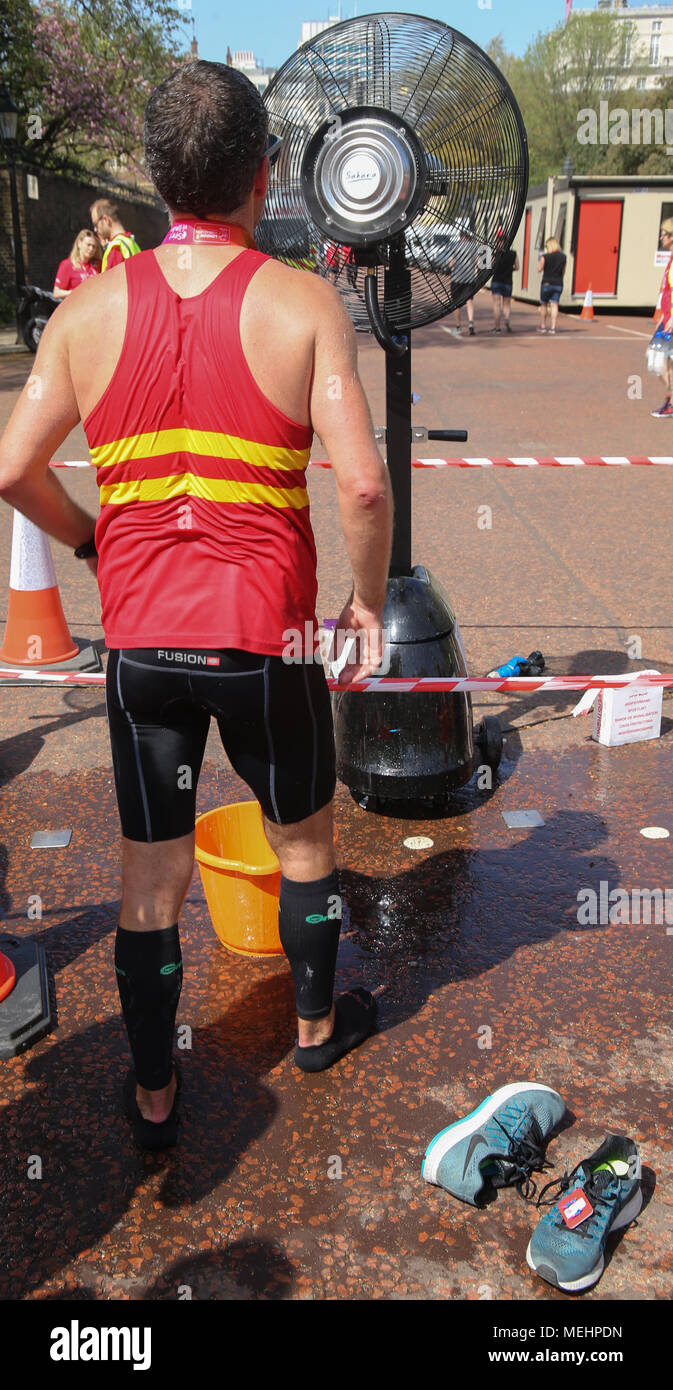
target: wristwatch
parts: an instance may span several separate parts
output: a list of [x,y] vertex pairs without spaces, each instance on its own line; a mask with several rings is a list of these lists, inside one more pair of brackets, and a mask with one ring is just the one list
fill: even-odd
[[95,532],[90,539],[75,549],[74,554],[76,558],[85,559],[97,555],[97,551],[95,541]]

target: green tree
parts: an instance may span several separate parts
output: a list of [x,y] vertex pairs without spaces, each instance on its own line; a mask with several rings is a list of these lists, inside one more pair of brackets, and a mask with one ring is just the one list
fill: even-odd
[[499,34],[492,39],[488,43],[485,50],[487,54],[503,74],[507,78],[507,69],[512,60],[512,56],[507,52],[502,34]]
[[[657,88],[646,91],[635,91],[627,94],[623,104],[630,118],[628,142],[610,142],[605,149],[602,172],[620,175],[662,175],[671,173],[671,158],[668,151],[673,143],[671,132],[673,124],[673,78],[662,82]],[[652,119],[652,125],[636,114],[640,111],[658,113]],[[616,103],[611,99],[610,109],[614,117]]]
[[33,49],[35,10],[31,0],[8,0],[0,6],[0,79],[6,83],[17,106],[24,95],[26,86],[29,81]]
[[491,42],[490,54],[511,85],[521,110],[529,141],[531,184],[543,182],[549,174],[558,174],[568,155],[578,173],[599,172],[606,159],[606,147],[597,143],[579,144],[577,137],[581,111],[594,110],[598,118],[600,101],[609,96],[612,103],[630,108],[636,97],[632,85],[637,68],[624,66],[624,54],[627,37],[635,31],[635,26],[615,18],[608,12],[597,11],[587,14],[571,15],[566,25],[560,24],[547,33],[538,33],[521,58],[507,54],[500,36]]
[[132,171],[140,171],[142,155],[142,115],[149,93],[181,59],[179,36],[185,13],[161,0],[25,0],[9,0],[12,7],[9,21],[0,28],[0,56],[13,99],[21,111],[19,137],[24,158],[42,166],[82,171],[97,168],[109,161],[120,161]]

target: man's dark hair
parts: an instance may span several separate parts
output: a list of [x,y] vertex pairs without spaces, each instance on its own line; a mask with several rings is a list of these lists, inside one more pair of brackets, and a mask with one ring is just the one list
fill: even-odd
[[212,214],[229,215],[247,200],[266,146],[268,117],[261,95],[245,75],[228,65],[198,60],[185,63],[154,90],[146,106],[144,132],[146,168],[157,190],[171,209],[203,217]]

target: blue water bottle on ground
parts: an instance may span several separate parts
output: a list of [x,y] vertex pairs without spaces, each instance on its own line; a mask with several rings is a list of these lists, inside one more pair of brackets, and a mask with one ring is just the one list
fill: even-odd
[[521,669],[525,662],[525,658],[521,657],[515,657],[501,666],[492,670],[487,673],[489,677],[499,677],[504,678],[517,676],[521,674]]

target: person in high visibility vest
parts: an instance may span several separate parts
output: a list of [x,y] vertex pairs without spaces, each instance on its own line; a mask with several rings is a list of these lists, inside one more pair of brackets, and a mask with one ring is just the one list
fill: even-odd
[[125,230],[120,220],[119,210],[116,204],[106,199],[99,199],[91,206],[90,213],[94,232],[105,245],[101,268],[103,272],[107,269],[120,264],[133,255],[139,253],[141,249],[133,235]]

